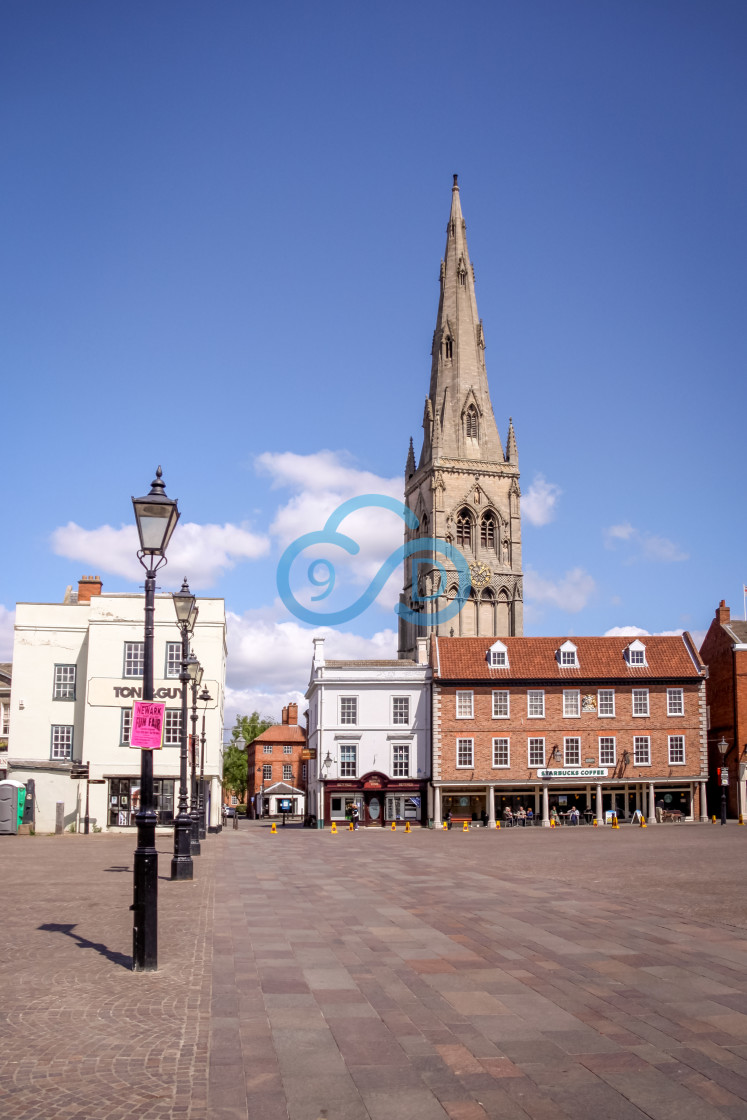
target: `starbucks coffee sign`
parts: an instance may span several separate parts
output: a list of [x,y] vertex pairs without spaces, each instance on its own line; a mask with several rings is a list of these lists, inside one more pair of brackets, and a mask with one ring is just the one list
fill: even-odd
[[[94,706],[127,707],[137,700],[142,700],[142,681],[105,678],[91,678],[88,683],[88,704]],[[176,706],[181,704],[182,691],[181,682],[173,680],[154,680],[154,689],[153,700],[170,703]],[[206,687],[212,699],[207,705],[208,709],[217,708],[218,698],[218,682],[203,680],[201,687]],[[187,702],[191,705],[191,687],[187,686]]]
[[604,778],[608,776],[608,768],[580,768],[572,767],[570,768],[563,768],[541,769],[537,771],[537,777],[544,780],[561,778],[564,779],[581,779]]

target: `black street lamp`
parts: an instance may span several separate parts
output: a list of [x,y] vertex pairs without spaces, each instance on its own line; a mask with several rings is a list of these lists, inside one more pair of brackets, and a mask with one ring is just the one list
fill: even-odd
[[204,794],[204,770],[206,735],[205,730],[205,724],[207,705],[213,699],[205,686],[197,699],[204,704],[202,715],[202,721],[200,741],[200,767],[198,807],[199,819],[199,840],[205,839],[207,835],[206,818],[206,810]]
[[189,642],[198,614],[195,596],[191,594],[185,577],[181,590],[172,595],[177,617],[177,624],[181,632],[181,660],[180,673],[181,695],[180,758],[180,779],[178,813],[174,823],[174,853],[171,865],[171,880],[191,880],[193,876],[193,863],[191,853],[191,821],[188,808],[188,784],[187,761],[188,757],[187,734],[188,701],[187,688],[189,681],[188,663],[189,657]]
[[192,856],[201,854],[201,849],[199,833],[199,819],[197,793],[196,754],[198,716],[197,711],[197,690],[201,683],[203,675],[203,668],[194,654],[190,654],[187,664],[187,669],[191,686],[192,697],[191,714],[191,787],[190,818],[191,822],[190,843],[190,848]]
[[[158,857],[155,845],[156,814],[154,804],[153,759],[151,750],[141,749],[141,764],[140,805],[135,817],[137,828],[137,846],[134,853],[133,930],[133,971],[153,971],[157,969],[157,913]],[[156,572],[166,561],[165,552],[179,518],[177,501],[167,497],[159,465],[148,496],[132,499],[140,544],[138,559],[146,572],[143,677],[142,695],[144,701],[152,701],[154,689],[153,654]]]
[[[264,765],[262,764],[256,766],[257,772],[262,774],[260,794],[259,810],[256,815],[258,819],[262,819],[264,815]],[[248,745],[247,750],[248,752]],[[255,798],[256,800],[256,793]]]
[[727,799],[728,777],[728,769],[724,766],[725,756],[728,750],[728,743],[722,735],[717,747],[721,755],[720,783],[721,785],[721,825],[724,826],[727,822]]

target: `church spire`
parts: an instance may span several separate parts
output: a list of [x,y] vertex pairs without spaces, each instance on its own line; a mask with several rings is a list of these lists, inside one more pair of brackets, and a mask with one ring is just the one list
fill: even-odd
[[479,317],[476,304],[474,270],[469,257],[466,235],[466,225],[462,213],[457,176],[454,175],[451,207],[447,229],[446,248],[440,271],[440,295],[432,349],[432,361],[429,399],[431,407],[433,432],[426,430],[420,466],[429,466],[437,447],[440,456],[485,461],[503,460],[504,456],[492,409],[484,360],[485,340],[482,322]]
[[410,437],[408,454],[406,462],[405,475],[406,480],[409,480],[416,471],[416,466],[414,452],[413,439]]
[[518,450],[512,418],[509,418],[509,425],[506,450],[506,461],[517,466],[518,466]]

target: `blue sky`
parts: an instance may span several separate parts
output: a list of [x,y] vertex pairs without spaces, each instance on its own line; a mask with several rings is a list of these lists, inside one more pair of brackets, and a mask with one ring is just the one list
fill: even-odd
[[[617,626],[704,631],[721,597],[740,613],[747,576],[742,459],[745,407],[747,6],[740,0],[542,0],[447,3],[221,3],[6,0],[0,12],[0,79],[4,168],[1,187],[3,419],[8,539],[0,564],[0,632],[7,657],[16,600],[58,600],[82,573],[100,572],[108,589],[135,590],[130,495],[146,492],[157,463],[182,511],[168,576],[224,597],[231,615],[229,680],[234,709],[259,705],[272,712],[307,680],[311,635],[276,601],[275,568],[285,544],[344,498],[372,489],[399,494],[409,436],[419,446],[452,175],[458,171],[496,418],[502,434],[513,415],[523,475],[527,634],[596,634]],[[390,652],[394,622],[391,586],[381,602],[326,643],[339,656]],[[360,525],[370,537],[357,577],[375,567],[382,540],[399,539],[399,526]]]

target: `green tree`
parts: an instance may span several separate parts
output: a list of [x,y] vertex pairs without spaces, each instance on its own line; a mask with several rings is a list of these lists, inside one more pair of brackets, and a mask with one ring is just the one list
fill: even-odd
[[245,802],[247,787],[247,746],[264,731],[278,721],[274,719],[262,717],[255,711],[249,716],[237,716],[230,744],[223,749],[223,788],[236,794],[240,802]]

